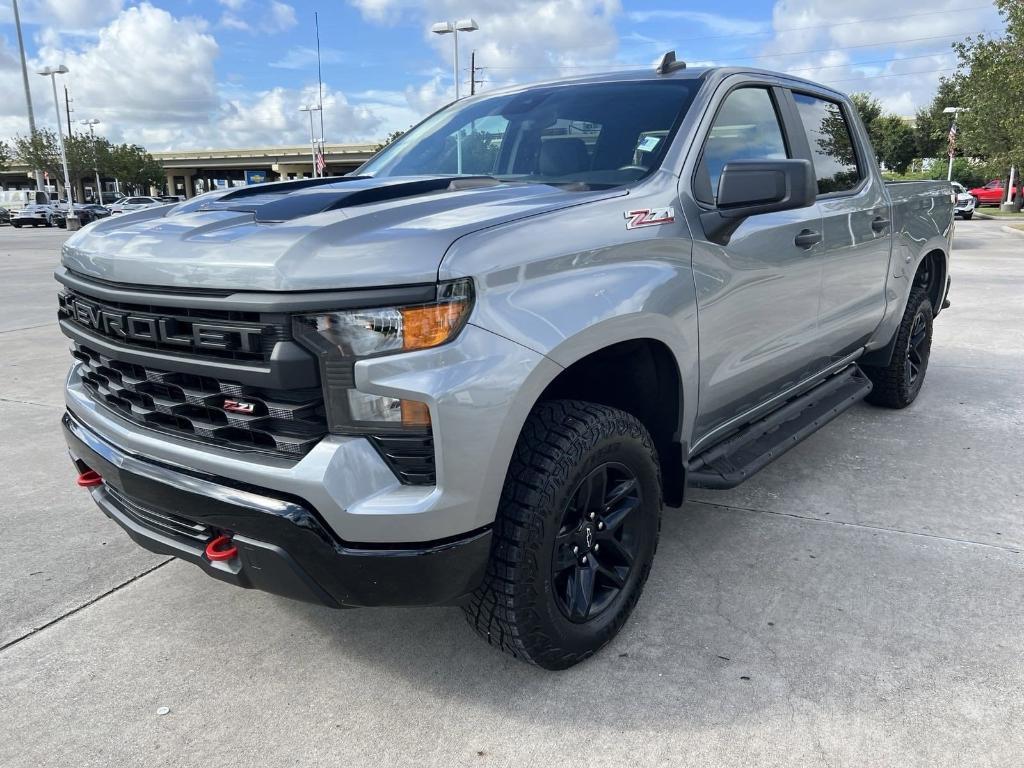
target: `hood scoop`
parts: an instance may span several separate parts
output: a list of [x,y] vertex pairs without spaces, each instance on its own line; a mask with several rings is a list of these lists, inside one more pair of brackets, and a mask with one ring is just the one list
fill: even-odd
[[501,185],[498,180],[488,176],[438,176],[377,179],[372,177],[333,177],[322,179],[308,179],[247,187],[229,192],[212,200],[200,198],[174,208],[170,216],[202,211],[230,211],[251,213],[257,222],[284,222],[332,210],[442,192],[453,192]]

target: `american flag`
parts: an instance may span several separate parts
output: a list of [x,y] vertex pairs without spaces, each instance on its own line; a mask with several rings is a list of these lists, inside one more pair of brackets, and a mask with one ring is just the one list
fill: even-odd
[[952,158],[955,154],[957,130],[956,122],[954,121],[951,126],[948,137],[948,156]]
[[320,145],[317,150],[316,159],[316,168],[318,175],[323,176],[326,168],[326,163],[322,145]]

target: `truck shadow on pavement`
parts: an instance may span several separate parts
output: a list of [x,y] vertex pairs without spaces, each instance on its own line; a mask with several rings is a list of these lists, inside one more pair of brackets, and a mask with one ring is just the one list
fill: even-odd
[[[948,663],[951,655],[984,668],[988,631],[980,629],[985,614],[1009,610],[1011,598],[981,598],[987,580],[1001,581],[998,570],[974,573],[974,585],[963,585],[961,564],[946,551],[911,537],[778,515],[746,512],[696,502],[665,511],[661,542],[649,583],[635,613],[617,638],[593,658],[565,672],[548,673],[507,657],[478,640],[457,609],[396,609],[328,611],[279,600],[274,604],[330,644],[340,678],[358,670],[384,670],[409,695],[441,701],[453,698],[521,722],[539,725],[579,720],[583,705],[588,723],[639,729],[712,728],[735,719],[768,711],[790,719],[796,706],[832,711],[838,703],[870,716],[920,697],[919,706],[929,709],[936,688],[970,694],[970,684]],[[971,626],[969,638],[955,628]]]

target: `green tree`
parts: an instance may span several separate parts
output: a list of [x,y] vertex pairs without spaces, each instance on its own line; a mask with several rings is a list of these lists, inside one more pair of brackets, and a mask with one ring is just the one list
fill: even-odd
[[[961,136],[965,146],[973,147],[992,162],[1004,168],[1015,166],[1019,171],[1024,168],[1024,4],[1019,0],[994,0],[1005,24],[1005,34],[1001,37],[975,36],[953,45],[960,61],[957,76],[963,85],[961,105],[969,110],[959,116],[958,144]],[[1023,196],[1019,194],[1015,197],[1019,208]]]
[[898,116],[890,114],[881,116],[874,121],[876,135],[873,139],[878,156],[887,168],[891,169],[900,174],[905,173],[917,155],[917,149],[914,131],[908,123]]
[[851,99],[866,128],[878,161],[887,168],[901,174],[906,172],[917,153],[914,131],[903,119],[895,114],[885,114],[879,101],[866,93],[854,93]]
[[6,170],[10,167],[12,158],[11,149],[9,145],[6,142],[0,141],[0,171]]
[[146,191],[149,186],[161,186],[165,179],[164,170],[144,148],[133,144],[122,144],[109,147],[109,168],[107,175],[117,178],[121,183],[137,193]]
[[[918,157],[927,158],[947,157],[948,145],[948,136],[953,116],[942,111],[947,108],[962,106],[962,80],[956,77],[941,79],[935,96],[930,105],[921,109],[916,113],[914,131]],[[957,155],[978,156],[978,153],[966,145],[961,135],[957,137]]]
[[58,141],[55,133],[46,129],[37,130],[28,136],[17,135],[14,140],[14,150],[16,155],[31,168],[38,169],[47,173],[51,179],[57,179],[62,175]]
[[383,141],[377,144],[374,149],[374,152],[377,153],[395,141],[403,136],[406,131],[396,130],[388,134]]

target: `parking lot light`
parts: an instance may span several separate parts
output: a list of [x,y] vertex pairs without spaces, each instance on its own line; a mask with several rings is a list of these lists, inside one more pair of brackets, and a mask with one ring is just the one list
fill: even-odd
[[55,67],[49,66],[37,71],[39,75],[50,77],[53,91],[59,148],[62,162],[67,200],[66,226],[69,231],[78,230],[79,222],[74,212],[72,191],[65,147],[61,123],[60,107],[55,80],[56,75],[68,74],[69,70],[64,64]]

